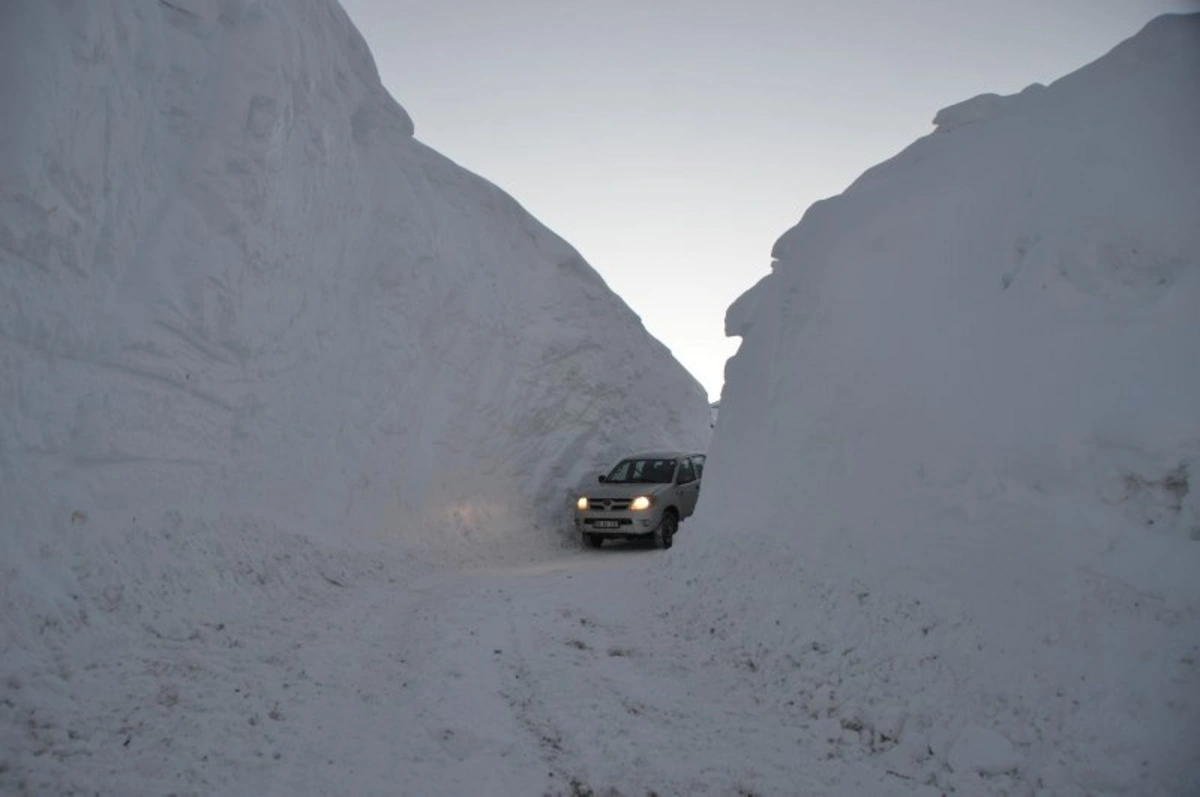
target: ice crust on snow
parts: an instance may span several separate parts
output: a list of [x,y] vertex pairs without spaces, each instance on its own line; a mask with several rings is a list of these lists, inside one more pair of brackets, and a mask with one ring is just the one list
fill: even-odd
[[67,636],[90,618],[114,614],[138,626],[201,595],[237,602],[307,582],[320,561],[312,546],[414,552],[431,559],[461,559],[496,551],[552,549],[568,540],[570,491],[628,447],[705,447],[711,431],[705,392],[574,249],[535,220],[508,195],[415,140],[410,116],[383,90],[365,42],[334,0],[96,2],[5,4],[0,12],[0,104],[12,111],[0,127],[0,641],[7,671],[46,670],[47,627]]
[[[843,195],[817,203],[776,243],[774,271],[729,307],[726,331],[744,339],[731,362],[688,557],[674,558],[675,607],[686,626],[754,659],[762,678],[809,707],[811,715],[862,729],[859,756],[907,763],[906,778],[963,793],[1182,794],[1200,791],[1195,739],[1200,726],[1200,523],[1200,91],[1200,16],[1165,16],[1079,72],[1013,97],[980,96],[938,113],[938,130],[863,175]],[[900,708],[907,713],[899,737],[872,731]]]

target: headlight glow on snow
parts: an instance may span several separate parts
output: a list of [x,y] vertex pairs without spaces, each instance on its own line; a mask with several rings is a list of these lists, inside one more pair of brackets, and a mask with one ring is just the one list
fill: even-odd
[[582,496],[578,498],[576,505],[577,509],[581,511],[586,511],[588,508],[588,500],[586,496]]
[[639,511],[647,509],[651,506],[652,502],[651,498],[646,496],[639,496],[634,498],[629,508],[634,511]]

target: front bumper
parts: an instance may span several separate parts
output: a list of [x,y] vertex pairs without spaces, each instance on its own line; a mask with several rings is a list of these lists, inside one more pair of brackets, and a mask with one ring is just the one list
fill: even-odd
[[575,526],[577,531],[605,536],[623,537],[648,535],[658,526],[662,514],[652,509],[648,511],[630,512],[599,512],[595,511],[575,512]]

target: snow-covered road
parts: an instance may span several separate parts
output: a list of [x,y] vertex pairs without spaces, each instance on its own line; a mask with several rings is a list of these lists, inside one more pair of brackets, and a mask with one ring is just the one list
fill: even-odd
[[364,586],[321,620],[317,635],[297,649],[292,659],[307,682],[294,693],[293,723],[280,722],[277,747],[287,753],[277,766],[256,774],[252,790],[283,795],[303,792],[340,793],[350,784],[369,794],[564,794],[729,793],[762,791],[764,783],[804,784],[796,765],[805,756],[784,717],[768,709],[748,714],[738,688],[739,673],[711,659],[704,646],[683,640],[656,606],[652,586],[658,552],[615,547],[598,555],[577,554],[534,566],[482,569],[435,575],[404,590],[380,583]]
[[[326,617],[291,658],[304,679],[276,733],[280,762],[255,774],[254,791],[277,794],[340,793],[352,782],[357,792],[368,794],[681,794],[820,793],[846,774],[843,767],[813,760],[827,748],[815,744],[799,709],[755,693],[752,661],[722,662],[705,639],[686,639],[656,605],[653,574],[663,554],[634,547],[615,547],[596,554],[573,554],[539,565],[470,570],[436,575],[404,590],[380,583],[363,586]],[[914,784],[896,781],[891,789],[911,794]],[[870,793],[888,791],[887,782],[872,782]],[[863,786],[884,773],[862,771]]]
[[383,564],[333,576],[249,615],[177,618],[136,638],[93,640],[91,663],[73,675],[56,711],[29,712],[24,751],[0,773],[0,786],[39,793],[85,789],[90,793],[434,795],[922,793],[914,781],[830,756],[819,732],[780,688],[763,682],[752,661],[722,657],[712,640],[684,633],[656,603],[655,583],[666,553],[627,545],[594,552],[565,552],[543,563],[431,572],[405,583]]

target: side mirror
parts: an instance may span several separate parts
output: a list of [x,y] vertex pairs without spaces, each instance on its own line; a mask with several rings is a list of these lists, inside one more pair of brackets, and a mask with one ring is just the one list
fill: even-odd
[[607,481],[607,476],[603,474],[599,475],[598,480],[601,483],[606,483]]

